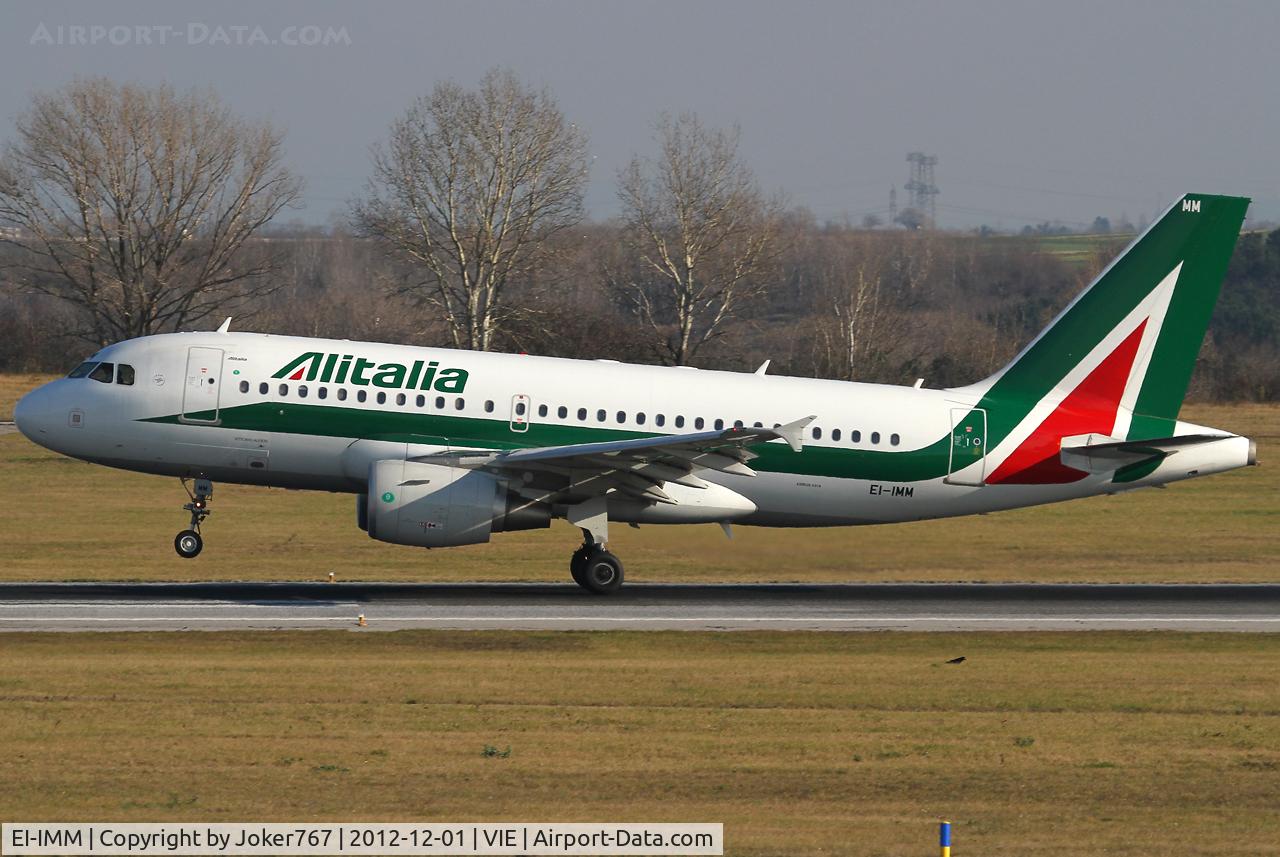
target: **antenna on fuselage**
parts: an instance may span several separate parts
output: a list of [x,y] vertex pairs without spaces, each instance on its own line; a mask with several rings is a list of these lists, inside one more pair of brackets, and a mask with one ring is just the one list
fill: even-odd
[[219,327],[216,332],[224,334],[229,333],[229,330],[232,319],[232,317],[227,317],[224,321]]
[[759,375],[765,375],[769,366],[771,362],[771,359],[766,359],[755,372],[754,374]]

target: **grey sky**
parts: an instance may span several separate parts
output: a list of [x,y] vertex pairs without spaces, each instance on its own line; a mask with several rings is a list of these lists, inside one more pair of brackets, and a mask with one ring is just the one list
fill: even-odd
[[[783,190],[822,219],[860,216],[886,206],[889,186],[906,180],[905,154],[917,148],[938,156],[939,220],[943,226],[1014,225],[1047,219],[1086,223],[1096,215],[1152,215],[1184,190],[1253,196],[1253,216],[1280,220],[1280,172],[1274,164],[1280,121],[1275,41],[1280,29],[1280,3],[1062,2],[1049,4],[976,2],[816,3],[634,2],[230,3],[5,4],[0,10],[0,136],[7,137],[33,89],[56,87],[76,75],[99,74],[122,80],[213,86],[239,113],[269,118],[286,131],[288,161],[307,181],[306,208],[290,216],[323,223],[360,189],[367,171],[367,149],[411,99],[445,77],[471,85],[492,65],[506,65],[528,81],[548,85],[569,117],[588,130],[595,159],[587,205],[596,217],[615,212],[614,171],[633,154],[652,150],[650,123],[659,110],[694,110],[712,124],[741,124],[744,154],[767,188]],[[225,28],[257,25],[271,39],[293,26],[344,27],[351,44],[326,46],[187,44],[188,24]],[[71,45],[70,25],[173,27],[167,44]]]

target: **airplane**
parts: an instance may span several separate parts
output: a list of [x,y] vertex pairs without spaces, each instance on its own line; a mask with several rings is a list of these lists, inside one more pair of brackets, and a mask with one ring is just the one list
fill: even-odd
[[591,593],[612,593],[623,583],[623,563],[607,549],[610,523],[810,527],[881,524],[977,514],[1155,486],[1257,464],[1256,445],[1247,438],[1177,419],[1249,199],[1189,193],[1177,200],[1005,367],[968,387],[931,389],[767,375],[743,373],[234,332],[226,321],[217,331],[151,335],[106,346],[61,378],[30,392],[16,405],[15,422],[25,437],[58,453],[117,468],[180,478],[189,497],[190,525],[175,537],[176,553],[188,559],[200,554],[214,481],[355,494],[357,525],[375,540],[428,548],[484,543],[495,533],[544,528],[559,517],[581,529],[584,540],[569,560],[572,579]]

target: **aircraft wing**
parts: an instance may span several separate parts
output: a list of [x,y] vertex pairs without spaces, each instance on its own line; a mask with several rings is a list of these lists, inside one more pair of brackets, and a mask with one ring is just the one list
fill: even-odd
[[1155,439],[1125,441],[1101,435],[1087,435],[1063,438],[1059,460],[1068,467],[1096,474],[1108,473],[1121,467],[1158,457],[1164,458],[1188,447],[1223,440],[1228,435],[1195,434]]
[[448,457],[458,466],[495,471],[513,478],[511,489],[527,497],[547,502],[571,502],[615,491],[638,498],[660,503],[675,503],[662,487],[668,481],[692,488],[705,488],[707,483],[696,475],[697,471],[710,470],[744,476],[756,475],[747,463],[756,457],[749,446],[782,439],[795,451],[802,449],[804,428],[817,417],[813,416],[771,428],[743,427],[712,431],[550,447],[538,447],[499,452],[453,453],[416,459],[423,461],[438,461]]

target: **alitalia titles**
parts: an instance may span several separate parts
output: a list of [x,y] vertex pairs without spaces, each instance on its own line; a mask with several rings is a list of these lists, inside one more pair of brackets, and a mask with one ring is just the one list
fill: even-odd
[[300,355],[273,374],[276,379],[300,380],[399,389],[433,390],[449,393],[463,393],[468,377],[467,370],[453,368],[440,368],[438,361],[416,360],[410,365],[389,362],[380,364],[362,357],[318,352],[307,352]]

